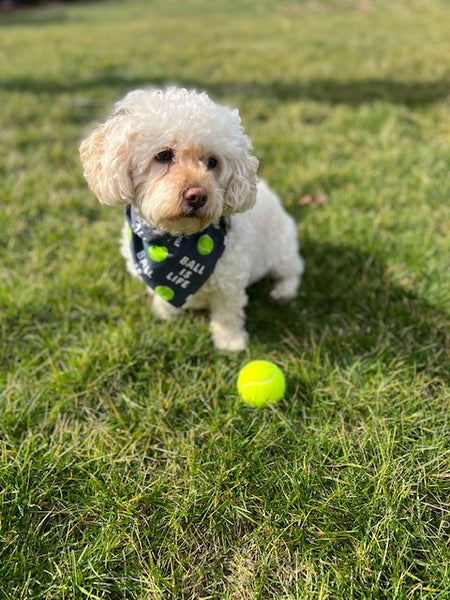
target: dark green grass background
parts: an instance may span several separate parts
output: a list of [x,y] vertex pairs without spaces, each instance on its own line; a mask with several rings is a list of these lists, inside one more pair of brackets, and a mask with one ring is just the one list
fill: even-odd
[[[450,9],[447,1],[382,0],[276,1],[139,1],[60,5],[0,15],[0,597],[8,600],[299,599],[450,599],[450,450],[449,443],[449,103]],[[96,121],[105,118],[113,102],[133,87],[174,83],[205,89],[218,101],[238,107],[266,177],[298,224],[307,269],[298,301],[281,309],[267,302],[269,281],[252,287],[247,314],[251,343],[245,355],[229,355],[213,351],[205,315],[186,315],[174,326],[159,322],[150,313],[144,286],[127,275],[118,248],[122,211],[100,207],[82,179],[77,147]],[[260,411],[244,406],[236,395],[235,382],[240,365],[254,357],[277,361],[287,376],[287,395],[277,406]]]

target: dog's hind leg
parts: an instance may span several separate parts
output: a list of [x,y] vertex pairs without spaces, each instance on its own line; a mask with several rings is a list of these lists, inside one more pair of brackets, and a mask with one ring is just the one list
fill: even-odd
[[287,236],[286,243],[280,243],[277,249],[278,251],[277,262],[271,270],[270,275],[275,279],[275,284],[269,296],[275,301],[281,303],[289,302],[295,298],[299,287],[304,269],[304,262],[298,251],[298,245],[296,239],[296,233],[292,232],[294,236]]
[[301,259],[296,261],[296,264],[290,264],[290,272],[280,273],[279,271],[275,274],[276,282],[270,293],[270,297],[275,301],[281,303],[285,303],[295,299],[299,287],[301,282],[301,278],[303,271],[303,262]]

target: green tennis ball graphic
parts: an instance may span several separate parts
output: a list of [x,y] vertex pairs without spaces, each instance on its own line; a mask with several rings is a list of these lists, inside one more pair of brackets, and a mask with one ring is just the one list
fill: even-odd
[[150,259],[156,262],[160,262],[164,261],[167,257],[168,255],[168,251],[166,247],[164,246],[149,246],[148,250],[148,254],[150,258]]
[[170,301],[174,298],[175,294],[173,290],[169,287],[160,285],[161,286],[156,286],[154,290],[156,294],[158,294],[160,297],[169,302]]
[[208,235],[204,233],[199,239],[197,243],[197,250],[199,254],[203,255],[207,255],[211,253],[213,251],[214,247],[214,242],[212,238]]

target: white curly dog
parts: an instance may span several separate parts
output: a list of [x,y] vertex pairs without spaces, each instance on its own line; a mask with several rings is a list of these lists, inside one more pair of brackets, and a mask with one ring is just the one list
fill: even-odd
[[129,271],[146,283],[150,292],[154,312],[163,319],[173,318],[181,309],[207,309],[210,313],[210,325],[216,349],[239,351],[245,348],[248,336],[245,326],[246,287],[267,275],[276,281],[270,296],[276,301],[286,302],[295,298],[305,266],[299,252],[296,223],[284,210],[278,198],[263,181],[258,183],[257,174],[258,160],[250,155],[251,143],[243,129],[238,111],[215,104],[205,93],[171,87],[163,90],[150,89],[133,91],[117,104],[111,117],[81,143],[80,152],[84,173],[90,187],[103,204],[126,207],[126,220],[122,240],[122,250]]

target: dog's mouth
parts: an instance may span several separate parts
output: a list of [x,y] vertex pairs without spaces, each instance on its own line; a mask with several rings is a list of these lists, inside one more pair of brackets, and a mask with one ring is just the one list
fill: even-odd
[[178,210],[176,214],[166,214],[161,223],[170,233],[180,235],[186,235],[195,234],[202,231],[214,222],[218,220],[221,216],[218,203],[214,202],[208,195],[204,188],[191,187],[184,191],[183,196],[178,206]]
[[215,219],[206,218],[200,216],[196,213],[188,214],[180,216],[165,219],[159,223],[159,227],[167,231],[173,235],[190,235],[198,233],[207,228]]
[[221,199],[205,188],[200,186],[189,186],[183,190],[176,200],[170,199],[170,195],[165,195],[159,198],[152,194],[146,195],[140,205],[140,210],[143,216],[151,225],[159,230],[164,231],[176,236],[195,234],[202,231],[221,217],[222,211],[222,204]]

